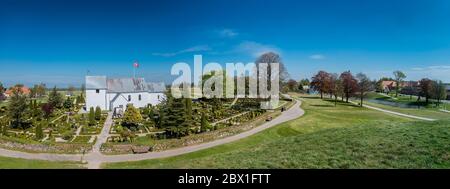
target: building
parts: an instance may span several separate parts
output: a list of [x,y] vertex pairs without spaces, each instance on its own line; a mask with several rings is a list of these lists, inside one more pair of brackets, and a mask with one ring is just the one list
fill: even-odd
[[[392,80],[387,80],[389,81],[382,81],[381,84],[382,92],[388,93],[389,92],[395,90],[396,86],[397,86],[397,82]],[[418,88],[420,83],[417,81],[404,81],[400,83],[400,88],[411,88],[413,89]]]
[[381,86],[382,92],[383,92],[387,93],[393,90],[395,90],[395,88],[397,85],[395,81],[383,81],[381,82]]
[[[32,92],[31,91],[28,87],[24,86],[20,86],[19,90],[21,91],[23,95],[28,95]],[[11,97],[9,96],[13,95],[13,89],[18,88],[18,86],[15,86],[8,90],[4,93],[6,97]]]
[[155,105],[159,104],[165,98],[164,93],[166,89],[164,83],[147,83],[144,78],[131,78],[109,79],[105,76],[86,76],[86,110],[88,110],[92,107],[94,108],[99,107],[103,110],[113,111],[115,113],[121,113],[126,110],[127,105],[131,104],[135,107],[142,108],[150,104]]

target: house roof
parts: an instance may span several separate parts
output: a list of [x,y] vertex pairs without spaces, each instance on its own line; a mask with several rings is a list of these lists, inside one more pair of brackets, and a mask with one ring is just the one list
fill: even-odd
[[144,78],[125,78],[109,79],[105,76],[86,76],[86,89],[104,89],[110,92],[114,92],[118,93],[119,92],[123,93],[128,92],[162,92],[166,90],[164,83],[147,83]]
[[382,81],[382,84],[380,84],[384,87],[395,87],[396,86],[396,82],[394,81]]
[[[23,87],[20,87],[20,91],[25,95],[31,94],[29,93],[31,92],[29,88],[25,86],[21,86]],[[5,94],[10,96],[11,95],[13,94],[13,90],[11,89],[10,89],[6,91],[5,90]],[[12,87],[15,88],[17,87]]]

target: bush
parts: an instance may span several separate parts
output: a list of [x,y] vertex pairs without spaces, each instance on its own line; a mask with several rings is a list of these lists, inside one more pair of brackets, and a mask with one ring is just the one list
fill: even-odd
[[92,126],[96,125],[95,116],[94,108],[92,107],[91,106],[89,113],[89,118],[88,116],[89,120],[89,125]]
[[70,131],[66,131],[62,134],[62,138],[65,140],[70,140],[73,136],[73,132],[69,130]]
[[36,139],[39,140],[43,139],[44,135],[42,127],[42,123],[40,123],[36,125],[35,134]]
[[101,108],[97,106],[95,110],[95,120],[101,120],[102,112],[101,113]]
[[123,122],[122,125],[130,127],[131,126],[133,127],[137,127],[143,120],[142,115],[141,117],[140,111],[133,106],[132,105],[128,105],[123,118]]
[[67,109],[71,109],[73,106],[73,102],[69,96],[64,102],[63,105],[63,107]]

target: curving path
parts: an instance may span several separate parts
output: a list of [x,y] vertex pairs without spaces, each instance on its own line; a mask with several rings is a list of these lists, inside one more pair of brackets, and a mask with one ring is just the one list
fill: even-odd
[[101,163],[115,162],[134,161],[162,158],[170,157],[198,151],[236,141],[250,136],[277,125],[301,117],[305,113],[300,107],[302,101],[296,100],[296,104],[276,118],[269,122],[267,122],[262,125],[248,131],[225,138],[196,145],[173,149],[161,152],[152,152],[144,154],[109,155],[104,155],[100,153],[100,148],[102,143],[106,142],[107,137],[112,124],[112,120],[109,116],[101,133],[98,138],[96,143],[93,148],[93,151],[85,156],[79,155],[53,154],[42,154],[21,152],[3,149],[0,149],[0,155],[2,156],[26,159],[44,160],[51,161],[78,161],[82,160],[87,161],[88,168],[95,169],[100,168]]
[[[381,108],[376,107],[364,104],[363,103],[363,107],[364,107],[375,110],[383,112],[390,114],[406,117],[416,119],[427,121],[436,121],[436,119],[429,118],[417,116],[411,115],[406,114],[392,111],[383,109]],[[352,101],[348,101],[351,103],[356,105],[360,105],[357,103]]]

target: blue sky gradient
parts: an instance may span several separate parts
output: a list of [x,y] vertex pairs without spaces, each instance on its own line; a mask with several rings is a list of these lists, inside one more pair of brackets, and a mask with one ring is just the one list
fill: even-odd
[[392,76],[393,70],[402,70],[408,75],[407,79],[416,80],[425,77],[450,82],[450,0],[379,0],[375,1],[345,0],[320,0],[316,1],[286,0],[277,1],[265,0],[220,0],[110,1],[50,1],[0,0],[0,82],[10,85],[21,83],[28,85],[40,82],[53,86],[81,85],[88,69],[92,75],[107,75],[113,77],[131,77],[133,72],[132,62],[137,59],[141,65],[138,74],[150,81],[171,82],[170,69],[173,64],[179,62],[192,63],[194,54],[202,54],[204,63],[253,62],[261,52],[272,51],[280,53],[292,78],[297,80],[311,76],[316,72],[323,69],[331,72],[339,72],[350,70],[355,73],[364,72],[374,79],[385,76]]

